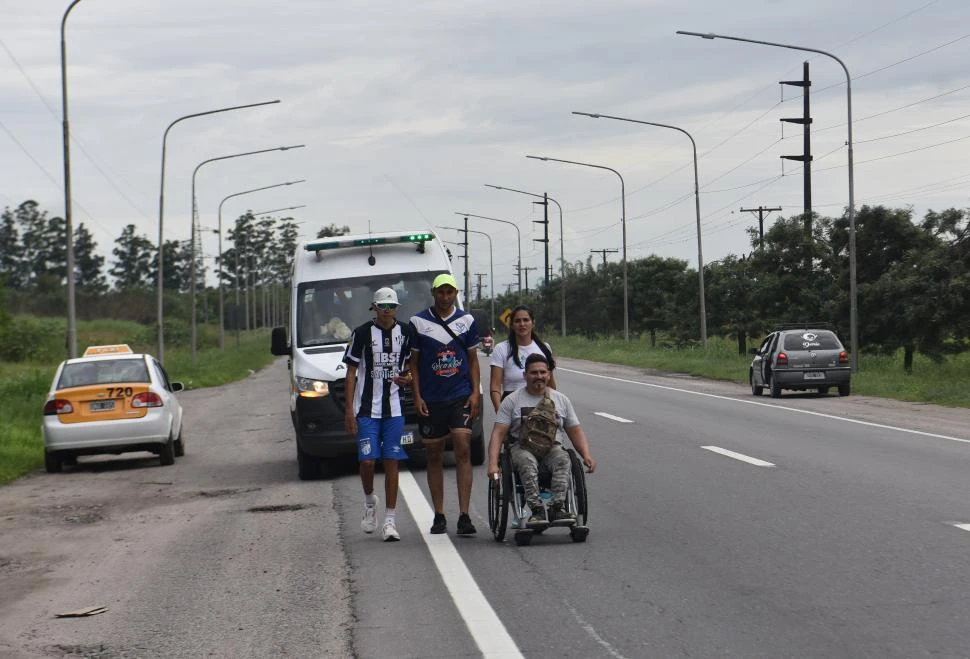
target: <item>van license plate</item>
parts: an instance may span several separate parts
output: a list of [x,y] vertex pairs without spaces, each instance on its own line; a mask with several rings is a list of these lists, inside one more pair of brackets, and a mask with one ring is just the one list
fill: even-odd
[[114,410],[115,406],[115,400],[105,400],[103,401],[95,401],[90,404],[90,410],[93,412]]
[[806,380],[810,380],[825,379],[825,373],[816,371],[811,371],[803,373],[803,378]]

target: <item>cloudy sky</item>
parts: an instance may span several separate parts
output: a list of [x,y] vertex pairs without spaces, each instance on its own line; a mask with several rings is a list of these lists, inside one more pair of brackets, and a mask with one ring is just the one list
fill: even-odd
[[[307,148],[213,161],[198,170],[196,183],[201,225],[214,229],[220,200],[235,193],[303,178],[306,182],[232,198],[223,205],[224,225],[242,212],[306,206],[289,212],[311,238],[320,226],[336,222],[357,232],[461,226],[460,211],[512,221],[521,228],[523,263],[542,271],[540,208],[528,196],[486,188],[486,183],[551,195],[564,207],[565,259],[584,262],[597,249],[622,249],[620,180],[608,170],[525,159],[527,154],[591,163],[617,169],[625,179],[628,258],[657,254],[698,264],[690,141],[676,130],[571,115],[576,110],[676,125],[693,134],[698,146],[704,262],[751,250],[745,229],[757,225],[757,216],[740,208],[783,207],[782,216],[802,212],[800,164],[779,157],[802,153],[801,127],[778,120],[802,115],[801,90],[777,83],[800,78],[806,55],[811,63],[815,211],[837,217],[848,203],[845,74],[829,57],[765,46],[675,35],[680,28],[830,50],[844,61],[852,76],[856,205],[912,206],[915,212],[970,205],[970,68],[970,3],[962,0],[638,0],[477,2],[434,0],[347,2],[300,0],[276,3],[247,0],[82,0],[69,15],[67,33],[74,222],[86,224],[107,256],[125,224],[134,223],[143,234],[157,241],[162,137],[166,127],[182,115],[278,99],[281,103],[182,121],[168,133],[165,193],[165,239],[189,238],[193,169],[209,158],[303,143]],[[0,1],[0,207],[14,207],[31,198],[55,216],[64,214],[59,29],[68,0]],[[469,226],[492,236],[496,286],[502,292],[515,278],[515,230],[503,223],[472,219]],[[488,242],[473,234],[472,271],[489,273]],[[552,256],[559,257],[559,217],[551,213]],[[215,255],[215,235],[205,233],[204,251]],[[439,229],[445,240],[460,240],[457,231]]]

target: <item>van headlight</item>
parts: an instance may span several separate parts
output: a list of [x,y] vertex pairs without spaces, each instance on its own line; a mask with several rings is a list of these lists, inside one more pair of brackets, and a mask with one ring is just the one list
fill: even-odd
[[300,397],[323,397],[329,395],[329,383],[325,381],[309,378],[297,376],[295,378],[297,392]]

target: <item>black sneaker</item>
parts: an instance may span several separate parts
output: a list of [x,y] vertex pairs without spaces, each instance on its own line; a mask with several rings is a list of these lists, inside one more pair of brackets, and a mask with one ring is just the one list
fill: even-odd
[[553,504],[550,515],[552,523],[555,525],[571,525],[576,523],[576,516],[566,510],[565,505],[561,502]]
[[442,534],[446,532],[447,527],[445,515],[440,513],[435,513],[434,520],[430,530],[430,534]]
[[468,514],[462,513],[459,517],[457,524],[457,535],[473,535],[477,533],[477,531]]

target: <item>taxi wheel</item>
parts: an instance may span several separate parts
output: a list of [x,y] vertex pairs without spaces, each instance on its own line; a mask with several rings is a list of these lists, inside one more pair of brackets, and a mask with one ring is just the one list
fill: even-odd
[[45,451],[45,468],[48,473],[58,473],[62,471],[62,463],[59,457]]
[[161,448],[159,453],[160,463],[163,466],[169,466],[174,464],[175,460],[175,452],[174,441],[170,438]]
[[185,451],[184,442],[182,438],[182,430],[180,429],[179,435],[174,444],[174,457],[182,457],[185,455]]

